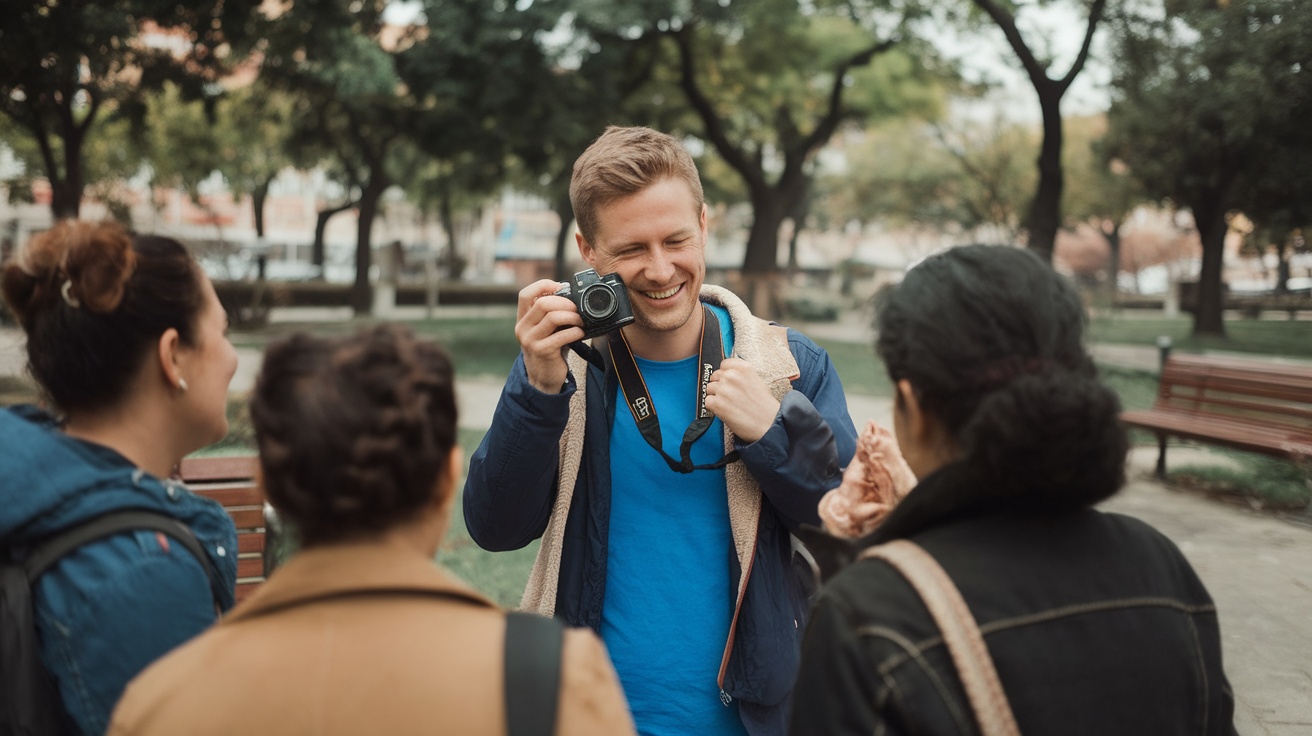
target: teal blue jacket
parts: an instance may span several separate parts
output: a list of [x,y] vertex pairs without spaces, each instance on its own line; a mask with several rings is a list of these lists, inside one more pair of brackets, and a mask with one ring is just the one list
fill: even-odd
[[206,628],[233,603],[237,556],[235,527],[221,505],[187,491],[181,484],[161,480],[141,470],[112,449],[64,436],[50,416],[32,406],[0,409],[0,544],[20,551],[69,526],[116,509],[141,509],[162,512],[189,525],[206,552],[212,569],[218,573],[218,590],[212,590],[202,564],[180,544],[154,531],[125,532],[86,545],[60,561],[38,580],[33,591],[34,611],[43,658],[54,679],[73,733],[103,735],[113,708],[129,680],[156,659]]

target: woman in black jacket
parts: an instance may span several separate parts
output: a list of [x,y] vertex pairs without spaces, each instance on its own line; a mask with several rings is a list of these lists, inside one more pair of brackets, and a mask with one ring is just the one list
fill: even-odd
[[[877,529],[846,552],[897,539],[913,539],[949,573],[979,624],[1022,734],[1232,734],[1233,697],[1224,674],[1216,609],[1202,583],[1173,543],[1143,522],[1091,508],[1122,487],[1127,446],[1116,396],[1098,381],[1094,365],[1082,346],[1083,309],[1073,287],[1024,249],[968,245],[932,256],[912,269],[879,310],[877,348],[895,385],[894,430],[907,462],[920,481]],[[977,734],[970,706],[936,626],[907,580],[881,560],[851,563],[827,583],[818,598],[805,636],[792,722],[792,734]]]

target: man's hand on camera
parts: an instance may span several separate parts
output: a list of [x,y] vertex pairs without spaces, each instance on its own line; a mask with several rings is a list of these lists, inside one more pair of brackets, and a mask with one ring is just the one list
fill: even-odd
[[705,406],[716,416],[743,442],[750,443],[759,440],[771,427],[780,407],[780,402],[773,397],[768,386],[749,362],[738,358],[726,358],[711,376],[707,388]]
[[568,375],[568,367],[564,355],[569,344],[583,338],[582,320],[574,304],[570,299],[554,294],[563,286],[560,282],[544,279],[529,285],[519,292],[515,334],[523,352],[525,365],[530,384],[544,393],[560,393]]

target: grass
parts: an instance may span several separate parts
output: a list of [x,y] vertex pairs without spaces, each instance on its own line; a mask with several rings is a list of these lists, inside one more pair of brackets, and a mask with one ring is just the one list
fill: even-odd
[[1312,465],[1301,465],[1288,461],[1219,447],[1216,452],[1233,457],[1241,468],[1205,465],[1185,465],[1167,474],[1173,483],[1202,492],[1210,496],[1232,499],[1247,499],[1254,507],[1281,510],[1312,509]]
[[[435,339],[448,349],[459,375],[467,377],[480,376],[505,377],[518,354],[519,346],[514,335],[514,317],[489,317],[407,321],[405,325],[420,335]],[[305,331],[324,336],[343,335],[350,334],[381,321],[370,319],[352,319],[343,322],[278,323],[256,332],[233,332],[231,339],[235,346],[259,349],[280,337],[299,331]]]
[[890,397],[894,395],[894,390],[881,360],[875,355],[872,345],[867,342],[857,343],[832,340],[816,339],[817,343],[828,352],[843,385],[845,392],[858,395]]
[[[464,523],[462,502],[465,479],[462,477],[450,527],[436,558],[454,574],[473,585],[503,606],[513,607],[518,605],[539,546],[537,540],[521,550],[494,553],[483,550],[471,539]],[[481,430],[460,429],[459,441],[467,457],[477,448],[485,432]]]
[[1225,321],[1226,338],[1192,337],[1192,317],[1136,317],[1098,316],[1090,320],[1088,338],[1089,342],[1099,342],[1155,346],[1158,336],[1170,336],[1174,349],[1195,352],[1213,350],[1290,357],[1312,358],[1312,321],[1260,320],[1241,319]]

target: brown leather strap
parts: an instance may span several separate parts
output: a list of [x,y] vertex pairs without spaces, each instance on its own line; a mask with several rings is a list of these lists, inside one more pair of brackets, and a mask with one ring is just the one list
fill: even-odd
[[905,577],[922,599],[941,632],[960,678],[983,736],[1019,736],[1019,730],[986,645],[976,622],[960,593],[947,574],[934,558],[913,542],[906,540],[895,541],[863,550],[858,559],[879,559],[885,561]]

